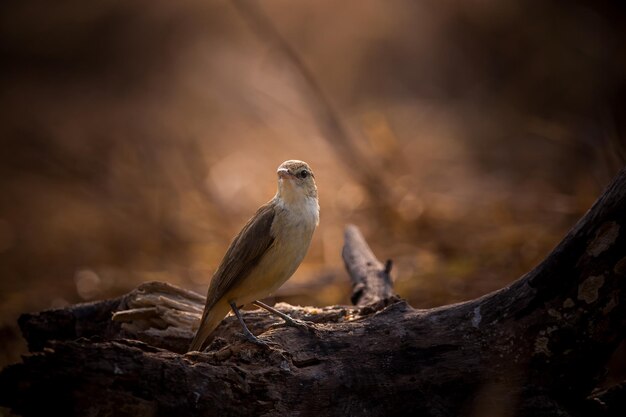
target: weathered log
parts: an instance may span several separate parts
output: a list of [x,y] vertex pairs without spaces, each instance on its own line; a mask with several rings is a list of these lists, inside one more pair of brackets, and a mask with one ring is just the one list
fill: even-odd
[[[484,415],[557,416],[612,415],[624,407],[623,384],[602,392],[591,394],[603,375],[604,367],[626,330],[626,170],[622,171],[592,208],[539,266],[506,288],[471,301],[427,310],[413,309],[400,299],[378,296],[390,302],[357,307],[336,306],[321,308],[295,307],[279,303],[278,308],[298,318],[315,322],[314,332],[284,326],[263,311],[246,311],[246,321],[272,348],[254,346],[239,337],[239,325],[232,317],[226,318],[206,352],[182,354],[191,336],[203,297],[165,284],[151,283],[117,299],[25,316],[19,321],[32,353],[0,373],[0,403],[25,416],[62,411],[65,415],[367,415],[480,416]],[[361,294],[378,294],[368,288],[366,279]]]

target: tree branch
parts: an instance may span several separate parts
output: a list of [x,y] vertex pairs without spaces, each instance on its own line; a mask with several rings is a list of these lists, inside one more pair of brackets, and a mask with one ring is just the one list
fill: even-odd
[[360,306],[377,303],[387,300],[394,296],[392,280],[390,274],[392,264],[390,259],[383,265],[375,256],[357,227],[353,225],[347,225],[344,235],[344,246],[342,252],[342,256],[346,268],[350,276],[352,284],[352,291],[351,300],[353,304]]

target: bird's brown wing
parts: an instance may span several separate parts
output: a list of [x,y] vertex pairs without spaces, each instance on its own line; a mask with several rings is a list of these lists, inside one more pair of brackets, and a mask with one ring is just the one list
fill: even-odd
[[250,219],[231,243],[218,269],[213,277],[208,291],[206,304],[205,313],[218,301],[225,295],[227,291],[247,276],[258,263],[266,251],[270,248],[274,241],[274,237],[271,233],[271,228],[275,215],[276,208],[270,202],[260,207],[254,216]]

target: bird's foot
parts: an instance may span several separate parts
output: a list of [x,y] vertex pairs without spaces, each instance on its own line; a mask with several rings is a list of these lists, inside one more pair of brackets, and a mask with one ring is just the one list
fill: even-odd
[[262,340],[250,332],[243,332],[241,333],[236,333],[236,335],[239,339],[244,340],[248,342],[257,346],[272,350],[276,350],[275,346],[279,348],[280,347],[277,343]]
[[310,332],[314,332],[316,330],[312,322],[307,322],[302,320],[296,319],[286,316],[286,319],[284,316],[283,319],[284,321],[276,324],[271,327],[275,328],[288,326],[296,328],[301,330],[305,330]]
[[306,330],[311,332],[315,332],[315,328],[313,323],[306,322],[298,319],[295,319],[271,306],[268,305],[257,300],[252,303],[256,305],[281,318],[284,322],[276,324],[271,326],[271,328],[275,328],[287,326],[298,328],[302,330]]
[[258,346],[268,347],[268,344],[260,339],[250,332],[243,332],[236,335],[240,338]]
[[268,355],[275,355],[277,354],[285,360],[289,360],[289,355],[287,351],[284,350],[282,346],[276,343],[268,341],[264,341],[255,336],[250,333],[251,337],[243,333],[237,333],[236,336],[242,340],[243,340],[261,348],[266,351]]

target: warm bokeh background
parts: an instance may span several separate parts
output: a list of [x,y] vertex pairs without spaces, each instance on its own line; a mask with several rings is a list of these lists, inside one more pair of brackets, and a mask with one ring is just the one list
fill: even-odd
[[287,302],[319,305],[349,302],[349,286],[340,255],[344,224],[360,225],[380,259],[393,258],[397,292],[417,307],[429,307],[476,297],[510,283],[539,262],[587,209],[624,161],[626,77],[626,9],[616,1],[549,0],[399,1],[365,0],[261,1],[262,10],[313,75],[352,137],[348,144],[326,134],[317,117],[320,106],[305,77],[276,41],[254,30],[230,1],[4,0],[0,6],[0,312],[0,366],[18,359],[24,349],[14,322],[20,313],[119,295],[148,280],[162,280],[203,292],[231,238],[256,208],[275,193],[275,169],[284,159],[304,159],[315,169],[323,218],[304,264],[276,297]]

